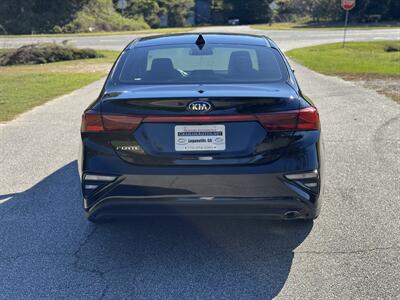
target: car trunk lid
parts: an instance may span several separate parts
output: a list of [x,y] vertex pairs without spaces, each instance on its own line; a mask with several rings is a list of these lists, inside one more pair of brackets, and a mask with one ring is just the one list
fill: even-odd
[[[288,84],[269,85],[216,85],[140,86],[123,89],[119,86],[119,90],[124,92],[109,91],[104,94],[101,108],[103,125],[108,134],[109,142],[122,159],[135,164],[158,165],[183,164],[181,165],[244,164],[264,163],[277,159],[282,152],[292,141],[293,133],[298,121],[299,103],[298,96]],[[207,112],[188,109],[192,102],[201,101],[209,104],[211,109]]]

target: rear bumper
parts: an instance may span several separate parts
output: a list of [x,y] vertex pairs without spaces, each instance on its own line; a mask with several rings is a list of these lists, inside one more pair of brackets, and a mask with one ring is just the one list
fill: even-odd
[[319,212],[319,195],[285,178],[284,174],[240,174],[234,175],[230,174],[218,175],[210,174],[208,175],[128,175],[120,176],[112,182],[105,184],[85,197],[84,202],[85,210],[90,218],[97,218],[119,216],[159,215],[256,215],[274,218],[315,218]]
[[210,198],[160,198],[144,199],[140,200],[131,198],[115,197],[110,197],[101,200],[87,211],[88,217],[94,219],[112,217],[145,216],[175,216],[179,215],[200,216],[257,216],[269,218],[288,219],[312,219],[318,216],[315,206],[308,202],[293,198]]

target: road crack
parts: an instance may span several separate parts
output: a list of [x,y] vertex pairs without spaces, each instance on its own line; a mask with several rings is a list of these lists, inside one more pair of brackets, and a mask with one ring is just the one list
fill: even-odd
[[96,232],[98,228],[98,226],[94,226],[93,228],[80,243],[78,248],[72,255],[75,259],[72,265],[73,269],[74,269],[78,272],[86,272],[94,274],[97,276],[99,276],[104,286],[101,292],[100,300],[101,298],[102,300],[105,296],[109,287],[108,281],[105,277],[105,276],[109,271],[102,271],[96,268],[89,268],[80,263],[80,262],[82,258],[80,254],[82,248],[86,246],[90,241]]

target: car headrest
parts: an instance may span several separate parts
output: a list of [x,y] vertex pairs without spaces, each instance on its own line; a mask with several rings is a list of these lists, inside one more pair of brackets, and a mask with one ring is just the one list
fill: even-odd
[[237,74],[239,73],[253,71],[252,63],[249,52],[247,51],[236,51],[231,53],[229,63],[228,69],[230,74]]
[[151,70],[151,72],[158,73],[158,72],[167,73],[174,71],[174,68],[171,59],[167,58],[157,58],[152,61]]

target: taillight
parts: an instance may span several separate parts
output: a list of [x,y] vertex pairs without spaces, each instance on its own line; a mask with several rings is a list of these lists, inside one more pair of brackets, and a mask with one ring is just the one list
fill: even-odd
[[82,115],[81,133],[82,132],[103,132],[104,128],[101,115],[100,114],[92,113],[86,113]]
[[120,115],[115,115],[92,113],[85,113],[82,117],[82,121],[81,132],[97,132],[120,131],[132,131],[138,127],[142,121],[141,117],[134,116]]
[[313,107],[310,107],[292,111],[268,113],[252,115],[216,115],[198,116],[194,115],[188,116],[150,116],[144,117],[143,122],[154,123],[186,123],[197,122],[201,123],[220,122],[230,122],[253,121],[257,121],[261,123],[263,127],[270,131],[278,131],[311,130],[318,130],[320,126],[318,111]]
[[293,111],[288,112],[282,112],[274,113],[260,114],[256,115],[258,120],[264,127],[270,131],[279,130],[295,130],[297,125],[297,121],[298,113],[297,111]]
[[134,131],[142,122],[151,123],[190,123],[197,122],[201,123],[224,122],[258,121],[269,131],[284,131],[307,130],[318,130],[320,127],[319,114],[315,107],[309,107],[303,109],[291,111],[258,114],[252,115],[216,115],[200,116],[196,115],[186,116],[147,116],[143,117],[139,116],[103,114],[91,113],[85,113],[82,118],[82,123],[81,132],[97,132],[120,131]]
[[317,110],[313,107],[309,107],[296,111],[278,112],[272,113],[260,114],[256,115],[258,120],[264,127],[270,131],[301,130],[317,130],[320,128],[319,115]]
[[143,119],[144,118],[136,116],[120,115],[110,115],[104,114],[103,117],[103,122],[105,131],[132,131],[134,130],[139,126]]
[[299,111],[297,129],[300,130],[316,130],[320,129],[320,123],[319,114],[316,108],[314,107],[310,107],[302,109]]

